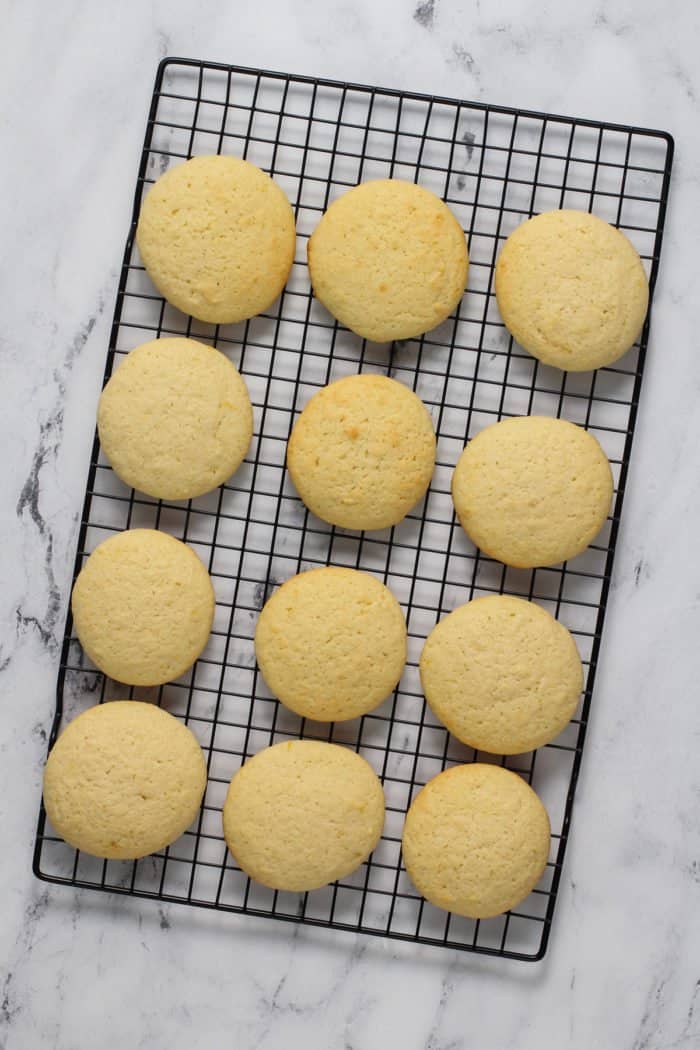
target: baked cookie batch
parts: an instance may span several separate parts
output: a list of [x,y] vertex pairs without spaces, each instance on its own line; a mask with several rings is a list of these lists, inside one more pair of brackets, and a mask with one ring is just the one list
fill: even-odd
[[[217,324],[238,322],[265,311],[283,290],[295,255],[295,216],[285,195],[269,176],[244,160],[212,155],[188,160],[160,177],[143,201],[137,231],[138,248],[151,281],[170,303],[199,320]],[[44,803],[54,830],[73,846],[103,858],[139,858],[173,843],[197,816],[207,783],[205,756],[191,730],[161,708],[135,701],[114,701],[89,709],[69,723],[50,752],[44,776]],[[381,342],[418,337],[447,319],[458,307],[468,280],[466,236],[444,201],[417,185],[394,179],[359,184],[330,205],[307,244],[313,293],[337,320],[366,339]],[[526,753],[556,738],[575,713],[584,681],[581,660],[570,632],[542,608],[519,598],[496,595],[472,600],[449,613],[430,631],[419,660],[420,680],[429,708],[456,738],[480,752],[499,755]],[[162,500],[191,499],[217,488],[241,465],[253,436],[253,413],[245,381],[223,353],[189,338],[162,338],[133,349],[103,389],[98,410],[100,443],[116,474],[128,485]],[[266,748],[245,762],[232,778],[223,809],[223,835],[238,865],[252,878],[277,890],[308,891],[348,875],[370,856],[383,831],[385,804],[381,783],[367,762],[350,749],[318,741],[293,740]],[[594,540],[610,512],[614,486],[608,459],[591,433],[562,419],[528,416],[507,419],[485,428],[469,442],[454,469],[451,495],[466,535],[489,557],[519,568],[554,565],[579,555]],[[574,372],[614,363],[638,339],[648,307],[648,285],[640,258],[624,234],[591,215],[562,209],[524,221],[506,241],[496,264],[496,299],[505,324],[519,344],[544,363]],[[324,721],[352,720],[373,710],[395,691],[407,659],[407,627],[396,597],[372,574],[331,566],[300,573],[280,586],[261,610],[255,633],[255,656],[266,684],[282,703],[302,717]],[[395,526],[425,497],[435,468],[436,436],[429,411],[414,392],[386,375],[358,374],[330,383],[311,398],[294,425],[287,449],[288,472],[306,508],[326,522],[349,530],[377,530]],[[404,864],[417,889],[436,906],[474,919],[496,915],[516,906],[538,883],[549,856],[550,826],[543,804],[523,778],[488,761],[448,768],[417,792],[406,817],[403,839]],[[191,547],[158,530],[133,529],[111,537],[92,551],[76,581],[71,602],[76,632],[87,655],[106,676],[131,685],[159,685],[182,675],[206,649],[216,601],[209,574]]]

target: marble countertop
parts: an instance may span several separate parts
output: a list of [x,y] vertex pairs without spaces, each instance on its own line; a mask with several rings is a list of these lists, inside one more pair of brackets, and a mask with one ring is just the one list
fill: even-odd
[[[700,776],[695,662],[700,624],[697,524],[700,514],[700,444],[697,265],[692,256],[700,241],[699,16],[690,0],[668,0],[662,11],[651,0],[528,4],[521,0],[468,4],[460,0],[326,0],[201,3],[44,4],[30,0],[6,8],[0,50],[5,188],[0,203],[2,462],[0,801],[3,835],[0,935],[0,1049],[5,1050],[219,1046],[364,1050],[396,1045],[409,1050],[687,1050],[700,1044]],[[206,58],[667,129],[676,136],[676,161],[646,374],[588,741],[552,939],[543,963],[526,964],[50,887],[31,876],[31,851],[82,497],[136,166],[156,63],[166,54]]]

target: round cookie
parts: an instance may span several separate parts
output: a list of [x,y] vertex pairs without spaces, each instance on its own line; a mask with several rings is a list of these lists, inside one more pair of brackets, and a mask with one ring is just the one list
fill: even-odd
[[648,282],[639,254],[623,233],[594,215],[574,210],[557,210],[543,213],[521,224],[507,239],[498,257],[495,274],[495,287],[498,306],[505,325],[519,344],[544,363],[572,371],[587,371],[615,362],[631,347],[640,335],[647,312],[649,295]]
[[213,622],[215,599],[212,583],[204,566],[191,548],[166,533],[148,529],[133,529],[114,535],[97,546],[85,563],[73,587],[72,608],[75,631],[87,655],[104,674],[118,681],[133,685],[157,685],[177,678],[191,666],[206,646]]
[[569,722],[575,710],[583,685],[583,670],[575,642],[569,631],[540,606],[521,599],[500,594],[475,599],[461,606],[440,621],[427,638],[420,659],[420,676],[425,697],[433,712],[456,738],[476,749],[501,754],[514,754],[532,750],[555,738]]
[[399,382],[381,375],[359,374],[340,379],[323,388],[313,396],[294,425],[288,446],[287,465],[293,482],[306,506],[322,520],[344,528],[363,530],[381,529],[397,524],[425,494],[433,474],[436,451],[436,438],[430,414],[418,396]]
[[399,604],[389,590],[374,576],[350,568],[326,567],[304,572],[288,580],[275,592],[262,609],[255,632],[255,653],[263,676],[271,691],[289,708],[303,717],[326,721],[340,721],[358,717],[377,707],[395,688],[402,674],[406,659],[406,624]]
[[415,798],[406,816],[402,847],[406,870],[420,893],[431,903],[447,911],[474,919],[493,917],[515,907],[533,890],[544,871],[549,854],[550,826],[546,811],[537,795],[520,776],[498,766],[477,763],[450,768],[429,781]]
[[152,704],[130,701],[113,701],[90,708],[71,722],[59,737],[49,755],[45,770],[43,793],[47,815],[56,832],[70,845],[94,856],[112,859],[137,859],[170,845],[189,827],[198,812],[207,782],[206,765],[201,747],[191,730],[171,715]]
[[104,387],[98,407],[98,429],[102,447],[116,474],[128,485],[159,499],[176,500],[194,498],[215,488],[237,471],[248,449],[253,431],[252,408],[246,385],[234,365],[219,351],[189,338],[165,338],[143,344],[130,352]]
[[335,318],[365,339],[380,342],[413,338],[441,324],[457,306],[465,290],[469,258],[464,232],[446,204],[431,192],[410,182],[389,179],[365,182],[343,194],[326,211],[308,242],[308,264],[314,293]]
[[554,565],[573,558],[588,546],[600,530],[610,512],[613,493],[613,480],[609,463],[598,441],[581,427],[564,420],[537,416],[510,418],[485,428],[470,441],[457,462],[452,481],[452,497],[461,524],[474,543],[489,556],[514,567],[523,568]]
[[164,173],[151,188],[141,206],[136,237],[143,264],[160,293],[178,309],[208,323],[225,324],[245,320],[267,309],[281,293],[293,263],[295,247],[295,227],[293,211],[285,194],[264,171],[242,159],[226,156],[203,156],[190,159]]
[[378,842],[383,827],[385,806],[382,786],[368,763],[356,753],[337,745],[308,740],[293,740],[268,747],[244,763],[232,779],[223,809],[223,828],[227,845],[242,870],[253,879],[273,889],[302,892],[318,888],[349,874],[365,861]]

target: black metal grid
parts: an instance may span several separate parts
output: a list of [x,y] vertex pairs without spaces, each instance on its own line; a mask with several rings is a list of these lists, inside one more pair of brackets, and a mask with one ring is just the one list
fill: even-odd
[[[187,503],[159,502],[127,489],[110,470],[95,439],[74,571],[106,536],[127,527],[159,527],[189,542],[208,566],[218,596],[213,634],[205,654],[185,677],[158,689],[127,689],[87,667],[68,618],[59,675],[51,745],[63,721],[96,701],[127,696],[155,699],[194,729],[208,757],[208,787],[196,825],[168,850],[137,862],[105,862],[80,854],[57,838],[40,813],[34,861],[35,874],[47,881],[339,928],[523,959],[541,959],[546,949],[563,861],[593,684],[639,394],[647,335],[616,366],[585,374],[566,374],[540,364],[513,343],[499,318],[492,289],[494,262],[503,239],[527,216],[561,206],[590,210],[624,230],[641,253],[654,292],[674,143],[667,133],[181,59],[165,59],[159,66],[148,121],[107,360],[105,382],[120,357],[140,343],[160,335],[185,334],[213,343],[233,359],[245,377],[255,406],[256,434],[244,467],[218,491]],[[518,594],[545,606],[573,631],[588,673],[576,717],[555,742],[529,755],[495,759],[531,781],[549,809],[553,831],[550,861],[540,885],[521,906],[502,918],[475,922],[443,913],[419,898],[399,863],[403,814],[419,787],[446,766],[476,757],[436,723],[423,701],[416,667],[423,640],[438,618],[476,594]],[[272,174],[295,206],[299,245],[290,280],[278,303],[266,314],[236,326],[209,326],[184,317],[155,294],[133,244],[142,191],[174,161],[215,151],[246,157]],[[338,325],[310,295],[304,244],[328,203],[358,181],[387,175],[416,181],[445,198],[469,235],[469,287],[456,315],[421,339],[384,346],[368,344]],[[252,883],[237,869],[223,843],[220,812],[228,782],[244,757],[291,735],[343,742],[363,754],[382,777],[388,817],[383,838],[367,864],[339,884],[307,894],[276,893]],[[529,413],[561,416],[583,425],[599,438],[612,463],[617,492],[612,517],[589,550],[564,567],[512,570],[479,554],[456,522],[449,493],[450,473],[467,439],[498,418]],[[257,613],[273,585],[303,569],[332,562],[378,574],[402,603],[409,627],[409,662],[397,691],[375,712],[348,723],[332,725],[303,721],[273,700],[256,669],[252,640]],[[286,442],[294,419],[314,391],[334,378],[360,371],[388,373],[416,390],[431,411],[439,437],[437,469],[427,498],[397,528],[366,534],[329,527],[306,512],[284,472]]]

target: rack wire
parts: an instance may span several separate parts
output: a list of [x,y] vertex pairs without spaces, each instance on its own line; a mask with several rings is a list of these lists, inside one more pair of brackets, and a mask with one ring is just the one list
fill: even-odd
[[[674,143],[664,132],[170,57],[157,69],[106,363],[105,382],[128,350],[157,336],[188,335],[216,345],[236,363],[248,383],[255,412],[255,437],[245,464],[227,484],[207,496],[178,504],[158,501],[126,488],[111,470],[94,439],[74,573],[98,542],[127,527],[158,527],[185,541],[198,552],[213,578],[217,600],[214,630],[203,656],[186,676],[158,689],[129,688],[107,680],[85,661],[68,616],[57,685],[56,709],[49,747],[65,722],[93,703],[127,696],[153,700],[188,723],[207,756],[208,782],[201,812],[191,829],[168,849],[137,862],[102,861],[77,852],[57,837],[41,809],[34,856],[34,874],[48,882],[281,919],[520,959],[540,959],[548,946],[587,724],[639,397],[649,320],[638,345],[613,367],[570,375],[542,365],[515,344],[500,321],[493,292],[494,262],[503,239],[526,217],[558,206],[590,210],[622,229],[640,251],[653,291],[657,276]],[[586,670],[585,688],[576,715],[556,741],[531,754],[508,757],[477,755],[515,770],[536,788],[548,808],[554,833],[546,874],[527,900],[503,917],[476,922],[442,912],[420,899],[401,865],[400,842],[404,815],[419,786],[448,766],[478,757],[437,723],[423,701],[417,667],[423,640],[440,617],[476,595],[507,592],[542,604],[574,633]],[[241,155],[269,172],[288,195],[297,215],[298,249],[289,282],[278,302],[263,315],[236,326],[210,326],[182,315],[157,295],[140,262],[133,238],[143,191],[173,163],[210,152]],[[311,295],[306,265],[306,241],[330,201],[361,180],[390,176],[418,182],[445,199],[469,236],[469,287],[455,315],[422,338],[384,346],[367,343],[337,324]],[[220,812],[229,780],[244,759],[273,742],[301,736],[343,743],[361,753],[382,777],[388,814],[382,840],[365,866],[331,887],[304,894],[274,892],[249,881],[236,866],[223,841]],[[531,413],[563,417],[584,426],[599,439],[612,463],[616,489],[613,512],[599,537],[586,552],[564,566],[524,571],[505,567],[477,551],[456,522],[449,491],[451,472],[467,440],[497,418]],[[347,723],[325,724],[301,720],[273,699],[255,666],[253,635],[257,614],[275,585],[302,570],[331,562],[372,572],[387,584],[403,605],[409,632],[409,662],[396,692],[375,712]],[[329,381],[357,371],[387,373],[417,391],[432,414],[438,436],[437,468],[426,499],[396,528],[364,534],[327,526],[304,509],[285,472],[285,446],[294,420],[314,392]]]

